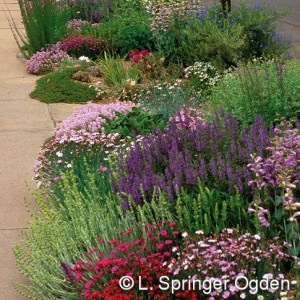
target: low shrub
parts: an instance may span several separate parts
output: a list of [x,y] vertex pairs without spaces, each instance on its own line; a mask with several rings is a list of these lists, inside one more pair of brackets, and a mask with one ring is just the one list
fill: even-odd
[[277,56],[287,54],[290,44],[289,40],[277,31],[277,22],[288,12],[284,11],[280,11],[277,7],[267,3],[260,3],[258,2],[254,5],[250,5],[245,2],[241,1],[236,5],[233,5],[231,11],[224,14],[217,5],[202,11],[199,17],[202,20],[208,20],[216,24],[219,28],[223,28],[224,22],[228,22],[232,27],[234,24],[238,24],[243,27],[243,32],[245,35],[245,45],[239,54],[240,58],[246,60],[253,57],[270,56]]
[[251,128],[239,128],[237,120],[230,115],[222,112],[216,116],[211,124],[203,120],[197,111],[189,109],[182,109],[169,122],[167,129],[163,131],[157,131],[137,142],[127,151],[119,157],[117,170],[112,179],[114,189],[124,200],[123,209],[128,208],[128,199],[132,199],[137,204],[143,204],[158,188],[165,191],[171,202],[182,188],[191,188],[197,184],[199,179],[208,187],[214,187],[230,193],[235,193],[237,189],[244,194],[249,193],[248,183],[251,179],[251,173],[247,166],[250,161],[250,154],[255,153],[264,157],[265,149],[269,144],[268,132],[261,117],[256,117]]
[[298,75],[300,68],[299,62],[294,60],[283,62],[279,60],[263,62],[260,60],[237,68],[231,75],[224,78],[219,85],[212,90],[211,101],[207,102],[207,106],[216,109],[222,108],[226,111],[231,113],[240,123],[248,125],[253,121],[253,117],[258,114],[263,116],[264,120],[268,126],[276,119],[280,119],[284,117],[291,119],[300,117],[300,101],[299,97],[300,93],[300,79]]
[[220,70],[228,67],[238,62],[239,54],[245,45],[243,29],[239,24],[234,24],[232,27],[228,22],[224,22],[224,26],[220,29],[215,23],[208,20],[199,20],[197,16],[193,15],[188,17],[188,19],[184,21],[172,19],[167,29],[162,31],[155,35],[155,46],[160,56],[165,58],[167,63],[183,64],[184,67],[190,66],[198,61],[209,62]]
[[25,66],[28,73],[37,74],[37,75],[47,73],[52,71],[56,68],[57,68],[59,62],[61,62],[64,60],[69,58],[69,57],[66,51],[62,50],[60,41],[57,43],[45,49],[42,49],[33,55],[25,62]]
[[37,80],[35,90],[30,93],[30,96],[43,102],[50,103],[66,102],[67,103],[84,103],[88,101],[95,100],[97,95],[95,88],[91,85],[77,82],[71,79],[71,76],[76,72],[82,70],[82,68],[67,68],[67,69],[55,71]]

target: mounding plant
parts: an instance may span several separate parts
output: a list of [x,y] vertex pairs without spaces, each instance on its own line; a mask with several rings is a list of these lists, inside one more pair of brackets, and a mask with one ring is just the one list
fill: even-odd
[[60,102],[71,103],[85,103],[92,100],[95,100],[97,93],[95,89],[92,85],[85,83],[80,83],[75,81],[70,78],[76,72],[84,69],[80,68],[67,68],[62,70],[57,70],[37,80],[35,90],[30,93],[31,97],[47,103],[56,103]]

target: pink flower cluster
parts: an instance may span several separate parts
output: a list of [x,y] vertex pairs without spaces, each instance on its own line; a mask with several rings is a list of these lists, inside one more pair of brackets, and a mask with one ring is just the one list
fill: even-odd
[[53,131],[54,141],[60,144],[73,142],[76,143],[82,143],[92,145],[96,143],[102,142],[104,137],[106,139],[105,133],[102,127],[106,120],[100,116],[102,115],[111,119],[115,118],[115,112],[125,113],[133,107],[137,105],[131,102],[122,102],[118,101],[118,102],[102,105],[89,102],[87,105],[79,107],[72,115],[57,126]]
[[271,141],[271,146],[267,148],[268,152],[268,156],[265,160],[261,156],[253,157],[253,162],[247,165],[254,174],[254,179],[248,183],[249,185],[260,190],[266,187],[272,188],[274,190],[280,190],[283,197],[283,205],[290,205],[296,202],[295,192],[299,189],[300,179],[300,127],[295,128],[286,122],[283,122],[273,130],[275,134]]
[[137,49],[136,49],[132,52],[128,54],[130,55],[128,55],[132,60],[133,62],[138,63],[141,58],[146,56],[149,52],[149,50],[145,49],[141,50],[141,51]]
[[[220,299],[248,299],[253,293],[253,287],[249,286],[243,289],[245,282],[236,281],[239,276],[244,276],[249,280],[256,279],[260,280],[264,279],[269,282],[273,279],[279,281],[287,278],[280,272],[280,268],[283,263],[292,258],[290,255],[284,253],[283,248],[280,244],[277,238],[270,240],[263,239],[259,234],[253,235],[246,233],[242,235],[237,231],[232,229],[224,229],[221,233],[206,237],[202,231],[195,232],[200,237],[192,238],[186,233],[182,234],[184,246],[179,247],[175,246],[172,248],[173,256],[169,265],[169,269],[174,276],[179,276],[185,278],[191,278],[192,281],[201,280],[209,280],[221,282],[223,287],[226,280],[226,289],[217,289],[213,290],[206,297],[201,290],[199,299],[207,299],[211,300]],[[274,295],[279,296],[280,289],[271,289],[257,290],[255,294]]]
[[46,49],[42,49],[34,54],[32,57],[25,62],[25,66],[28,73],[37,74],[39,74],[46,70],[50,71],[54,69],[57,65],[57,63],[65,59],[68,59],[69,57],[66,51],[63,50],[61,42],[59,42],[55,44],[50,46]]
[[[74,153],[83,146],[91,148],[94,145],[99,145],[99,148],[112,148],[117,144],[119,139],[118,134],[106,134],[103,128],[105,120],[101,115],[111,119],[115,118],[116,112],[125,113],[137,104],[129,102],[117,102],[103,105],[91,103],[80,107],[68,118],[61,123],[54,129],[52,137],[45,142],[44,146],[40,149],[34,168],[34,179],[38,181],[38,187],[45,183],[44,172],[51,163],[48,158],[54,156],[57,164],[69,168],[70,166],[70,162],[65,160],[63,149],[64,145],[73,144],[75,147]],[[46,180],[50,181],[58,179],[57,176],[54,178],[49,178]]]
[[[171,256],[171,251],[172,245],[179,233],[173,228],[177,223],[167,221],[163,224],[146,225],[146,232],[147,238],[143,238],[132,239],[133,231],[130,229],[121,234],[121,238],[111,240],[106,243],[102,238],[99,239],[100,243],[111,249],[108,255],[104,255],[102,252],[98,253],[96,247],[87,253],[87,259],[83,260],[78,260],[73,267],[73,272],[64,264],[63,272],[66,280],[75,287],[78,292],[79,300],[83,295],[87,300],[96,299],[102,300],[113,299],[121,299],[125,300],[138,299],[150,299],[165,300],[173,298],[180,299],[188,299],[197,300],[197,294],[195,291],[183,290],[178,290],[172,294],[171,291],[163,291],[159,286],[159,279],[163,276],[169,276],[168,263]],[[119,280],[124,276],[131,276],[135,284],[133,288],[129,290],[120,289]],[[140,283],[144,288],[143,290],[138,288]]]
[[89,24],[88,22],[81,19],[73,19],[67,22],[67,27],[68,31],[73,32],[80,33],[81,30],[81,26],[84,24]]

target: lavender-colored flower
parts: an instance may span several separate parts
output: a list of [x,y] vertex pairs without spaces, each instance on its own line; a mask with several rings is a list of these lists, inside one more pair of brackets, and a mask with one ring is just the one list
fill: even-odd
[[[230,115],[220,112],[211,124],[206,122],[201,118],[195,118],[184,108],[171,118],[165,131],[156,131],[144,138],[141,142],[137,142],[129,149],[119,157],[117,176],[112,179],[115,192],[119,193],[126,201],[130,195],[137,204],[150,199],[156,186],[161,188],[168,196],[171,201],[182,188],[187,188],[197,185],[199,179],[206,184],[213,187],[217,187],[231,193],[235,193],[237,187],[240,192],[249,192],[248,183],[251,179],[252,174],[246,166],[251,160],[250,153],[264,153],[266,148],[270,144],[266,128],[260,117],[255,119],[253,126],[249,129],[245,129],[240,133],[237,121]],[[141,198],[141,188],[143,189],[146,199]]]
[[75,281],[76,283],[76,278],[74,274],[74,272],[70,266],[66,263],[65,262],[61,262],[60,264],[62,271],[64,275],[65,280],[70,284],[74,283]]

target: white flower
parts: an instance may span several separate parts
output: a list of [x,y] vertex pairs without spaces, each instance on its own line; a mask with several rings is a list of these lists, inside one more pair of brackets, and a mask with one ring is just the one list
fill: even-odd
[[85,56],[82,56],[78,58],[80,59],[78,60],[83,61],[90,62],[90,59],[89,58]]
[[184,238],[188,236],[188,234],[189,233],[185,232],[183,233],[182,234],[183,239]]
[[73,166],[71,164],[67,164],[67,168],[71,168]]
[[258,295],[257,300],[264,300],[264,296],[260,295]]
[[254,237],[256,240],[260,240],[261,238],[259,234],[255,234],[257,235],[254,235]]
[[63,155],[64,154],[60,151],[56,152],[56,154],[58,157],[62,157]]
[[203,234],[205,233],[201,230],[199,230],[194,233],[201,235],[199,234]]

